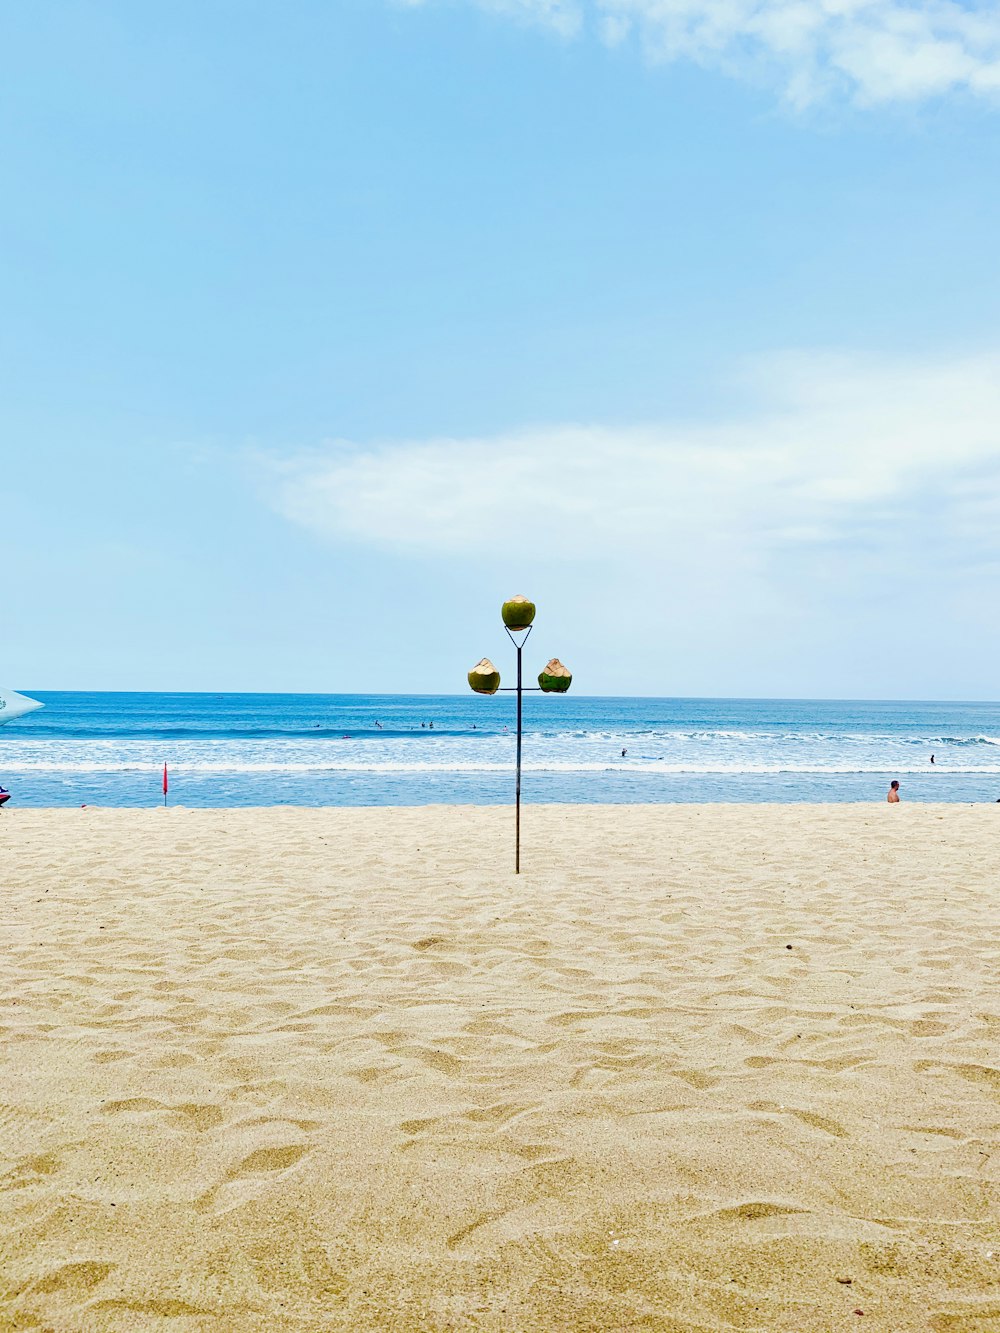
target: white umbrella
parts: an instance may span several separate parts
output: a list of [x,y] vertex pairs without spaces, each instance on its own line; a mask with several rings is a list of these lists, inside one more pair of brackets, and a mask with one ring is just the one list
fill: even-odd
[[0,726],[21,716],[44,706],[40,702],[10,690],[0,689]]

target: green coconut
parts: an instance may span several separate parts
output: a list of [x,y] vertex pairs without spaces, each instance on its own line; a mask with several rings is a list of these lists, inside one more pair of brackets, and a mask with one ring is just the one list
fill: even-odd
[[566,666],[557,658],[552,658],[538,677],[539,686],[543,692],[564,692],[568,690],[572,681],[572,675]]
[[468,674],[468,681],[472,690],[478,693],[491,695],[497,692],[500,684],[500,673],[491,661],[484,657]]
[[535,604],[529,601],[522,595],[518,595],[502,604],[502,618],[506,627],[515,632],[522,631],[531,626],[535,616]]

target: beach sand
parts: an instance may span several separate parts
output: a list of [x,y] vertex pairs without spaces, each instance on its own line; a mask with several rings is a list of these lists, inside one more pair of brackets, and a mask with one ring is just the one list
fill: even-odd
[[311,1333],[315,1330],[604,1330],[996,1333],[1000,1328],[1000,807],[870,806],[530,807],[524,811],[523,875],[512,875],[512,811],[496,808],[216,811],[11,810],[0,814],[2,1065],[0,1069],[0,1329],[58,1333]]

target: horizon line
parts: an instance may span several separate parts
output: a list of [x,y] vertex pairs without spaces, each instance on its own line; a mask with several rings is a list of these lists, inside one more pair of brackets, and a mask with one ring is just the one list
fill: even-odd
[[[588,694],[574,691],[574,698],[601,700],[649,700],[669,702],[813,703],[926,704],[950,704],[987,705],[1000,704],[1000,699],[971,699],[960,696],[946,696],[935,698],[920,696],[885,697],[861,695],[828,696],[806,695]],[[253,690],[205,689],[196,690],[83,688],[26,688],[24,692],[35,696],[68,694],[147,695],[166,695],[200,697],[244,697],[385,698],[463,699],[471,692],[447,692],[415,691],[409,692],[284,690],[262,689]]]

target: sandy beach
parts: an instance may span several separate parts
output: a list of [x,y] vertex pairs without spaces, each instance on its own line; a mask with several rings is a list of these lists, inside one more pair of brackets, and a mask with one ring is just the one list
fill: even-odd
[[315,1330],[699,1331],[996,1333],[1000,1326],[1000,807],[880,806],[533,807],[524,812],[523,875],[512,875],[512,812],[501,808],[7,811],[0,815],[2,914],[0,1329],[58,1333],[311,1333]]

